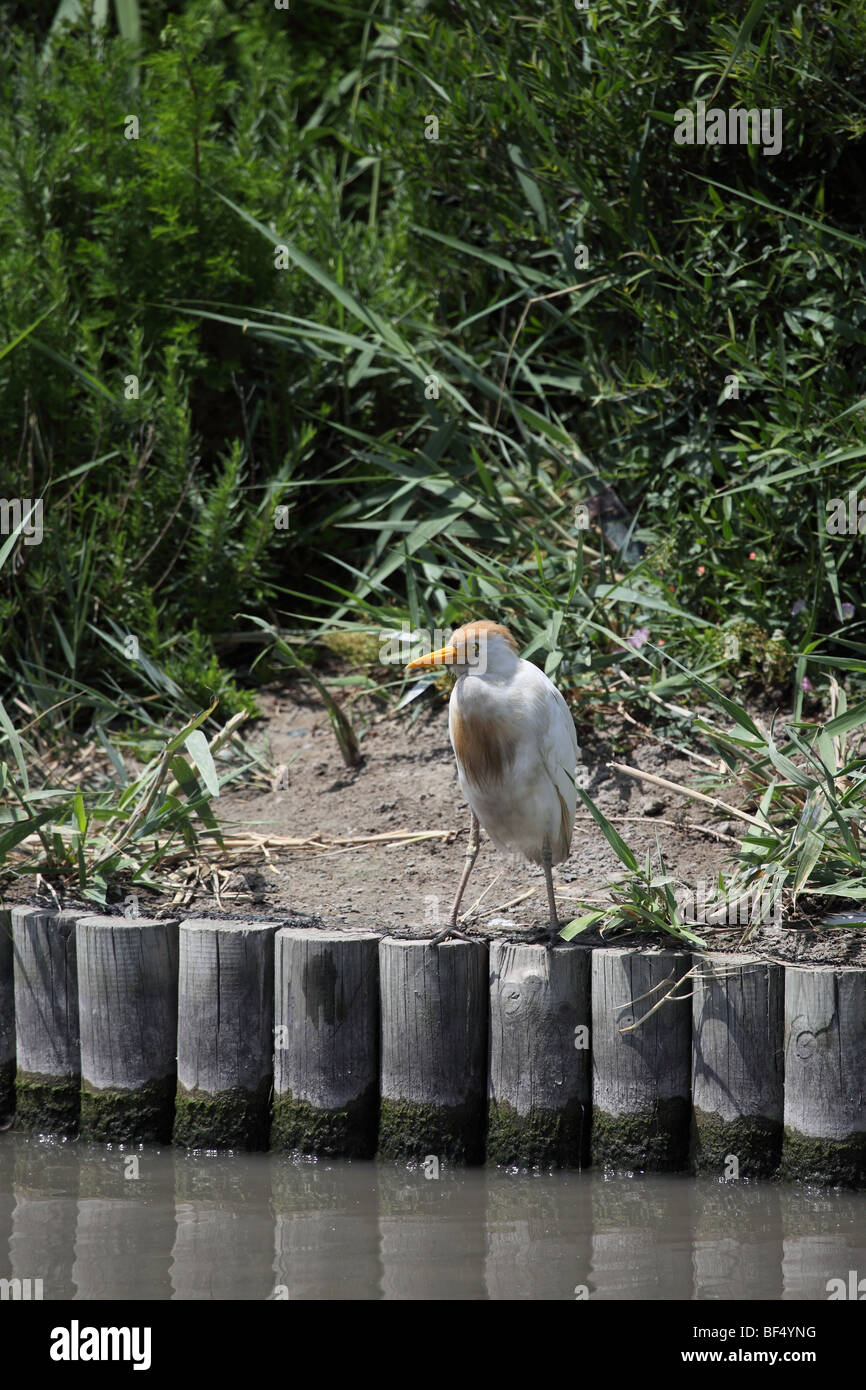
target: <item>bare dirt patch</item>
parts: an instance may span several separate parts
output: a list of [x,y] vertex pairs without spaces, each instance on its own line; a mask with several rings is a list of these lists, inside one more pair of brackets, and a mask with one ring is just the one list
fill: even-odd
[[[263,698],[266,721],[260,732],[267,738],[273,764],[286,766],[285,790],[243,789],[220,800],[220,817],[250,831],[274,836],[320,836],[331,847],[273,854],[243,866],[245,873],[257,872],[256,888],[268,906],[316,916],[323,925],[367,928],[412,936],[430,935],[435,915],[445,921],[460,873],[468,828],[468,812],[460,792],[448,738],[446,701],[427,697],[422,706],[371,720],[362,739],[363,765],[351,771],[344,766],[327,718],[316,703],[290,691]],[[583,749],[591,796],[640,855],[661,846],[671,871],[688,883],[715,876],[729,846],[707,831],[706,817],[672,795],[643,790],[640,783],[608,770],[603,748],[585,739]],[[506,935],[546,922],[546,902],[542,869],[501,854],[484,838],[463,906],[476,908],[469,925],[483,935]],[[554,871],[561,917],[569,917],[606,898],[605,884],[622,866],[589,815],[578,812],[571,857]],[[670,777],[695,780],[688,760],[671,759],[656,745],[640,744],[630,759],[638,767]],[[411,843],[387,842],[333,848],[335,839],[388,834],[433,832],[436,837]]]
[[[447,920],[468,834],[468,812],[460,792],[448,737],[446,700],[438,694],[424,696],[402,711],[388,714],[364,698],[353,711],[363,757],[360,767],[347,769],[321,702],[293,686],[261,692],[262,720],[245,731],[251,745],[263,748],[272,768],[285,770],[275,788],[264,778],[222,796],[213,806],[221,821],[240,832],[306,842],[292,849],[272,845],[226,857],[215,854],[183,895],[138,893],[142,914],[172,909],[185,915],[254,917],[418,938],[430,935]],[[578,730],[590,796],[640,858],[662,852],[667,871],[691,888],[712,884],[736,847],[737,822],[672,792],[650,786],[610,768],[617,761],[686,786],[701,786],[701,765],[625,725],[601,738],[588,729]],[[462,907],[473,911],[463,927],[482,938],[518,938],[546,923],[546,899],[542,869],[501,854],[485,838]],[[564,922],[610,900],[609,882],[622,872],[621,864],[592,818],[579,807],[570,858],[554,870],[560,917]],[[805,930],[802,921],[753,933],[747,949],[777,960],[866,965],[866,929]],[[713,950],[735,950],[741,938],[738,929],[694,927]],[[633,944],[659,945],[663,939],[640,935]],[[22,897],[21,879],[6,901]]]

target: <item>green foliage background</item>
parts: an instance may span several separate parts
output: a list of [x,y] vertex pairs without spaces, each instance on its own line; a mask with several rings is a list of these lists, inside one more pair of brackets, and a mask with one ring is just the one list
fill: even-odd
[[[653,4],[600,0],[587,11],[531,0],[516,12],[474,1],[273,6],[198,2],[145,8],[140,48],[84,18],[45,45],[55,6],[0,6],[0,495],[44,499],[46,542],[17,548],[0,570],[0,683],[42,710],[69,691],[145,686],[144,666],[123,657],[122,635],[133,632],[169,699],[223,695],[225,713],[250,701],[230,638],[243,612],[286,625],[445,625],[473,612],[506,617],[567,680],[647,661],[662,676],[661,652],[741,680],[792,684],[798,713],[805,673],[866,670],[862,538],[827,536],[826,500],[864,487],[866,362],[863,4]],[[753,147],[676,145],[673,114],[701,97],[714,105],[781,108],[785,143],[776,157]],[[638,548],[627,562],[605,534],[576,527],[575,506],[614,487]],[[736,631],[738,661],[726,659],[720,628]],[[622,644],[640,626],[651,635],[641,654]],[[274,526],[277,506],[290,506],[290,530]],[[739,399],[724,399],[728,375],[739,377]],[[277,245],[289,247],[288,269],[275,268]],[[125,399],[130,374],[140,380],[139,399]],[[138,118],[139,139],[124,138],[130,114]],[[574,269],[581,243],[590,265]]]

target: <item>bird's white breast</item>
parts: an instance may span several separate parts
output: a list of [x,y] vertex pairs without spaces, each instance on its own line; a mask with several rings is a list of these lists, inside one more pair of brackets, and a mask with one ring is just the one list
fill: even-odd
[[459,678],[450,697],[449,728],[462,792],[491,838],[501,849],[518,852],[540,862],[545,839],[550,843],[554,863],[568,857],[576,799],[572,780],[578,750],[573,722],[566,703],[545,675],[529,662],[520,661],[513,676],[503,680],[467,673]]

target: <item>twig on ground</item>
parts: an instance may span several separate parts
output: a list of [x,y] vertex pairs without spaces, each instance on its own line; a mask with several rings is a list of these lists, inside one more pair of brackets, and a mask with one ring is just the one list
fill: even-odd
[[[607,818],[611,821],[620,821],[637,822],[667,826],[683,833],[690,832],[703,835],[708,835],[720,840],[739,845],[740,841],[735,837],[707,826],[701,825],[694,825],[687,822],[682,823],[661,817],[650,816],[610,814]],[[594,821],[594,817],[586,813],[578,813],[574,819],[581,820]]]
[[612,762],[607,765],[613,770],[621,772],[626,775],[712,806],[766,832],[767,828],[766,824],[757,818],[714,797],[692,790],[672,781],[647,773],[628,765]]

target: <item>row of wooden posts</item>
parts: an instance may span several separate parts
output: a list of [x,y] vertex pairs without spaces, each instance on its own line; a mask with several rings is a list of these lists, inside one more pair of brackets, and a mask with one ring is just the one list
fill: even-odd
[[437,948],[422,941],[236,921],[145,919],[18,907],[0,917],[0,1115],[15,1110],[15,1127],[122,1143],[158,1141],[205,1149],[272,1147],[326,1155],[529,1165],[604,1165],[620,1170],[695,1170],[740,1179],[772,1175],[866,1186],[866,970],[785,966],[750,957],[653,950],[454,941]]

